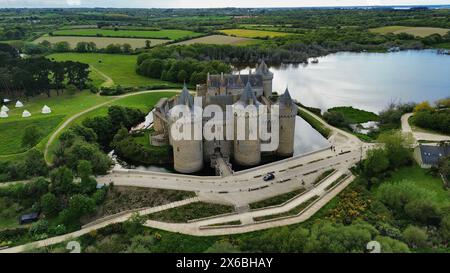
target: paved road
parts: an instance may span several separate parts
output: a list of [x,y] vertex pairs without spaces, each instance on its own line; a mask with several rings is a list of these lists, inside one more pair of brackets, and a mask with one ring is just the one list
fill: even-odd
[[[328,192],[324,189],[337,179],[342,173],[338,172],[317,187],[282,206],[260,210],[251,211],[238,214],[226,215],[189,223],[167,223],[150,220],[143,225],[149,227],[196,236],[211,236],[235,234],[249,232],[271,228],[293,224],[302,222],[308,219],[350,184],[354,177],[350,177]],[[276,214],[288,211],[304,202],[316,194],[322,197],[307,209],[307,210],[296,216],[262,222],[254,222],[254,217]],[[218,227],[205,229],[200,227],[227,222],[240,220],[243,225],[231,227]]]
[[435,142],[442,141],[450,141],[450,136],[445,135],[426,132],[422,132],[415,130],[413,130],[408,121],[411,116],[413,116],[413,113],[406,113],[408,114],[404,114],[401,118],[402,130],[403,133],[411,133],[415,141],[437,141]]
[[[282,208],[261,210],[257,212],[243,212],[239,214],[186,224],[171,224],[152,221],[148,221],[146,225],[161,229],[195,235],[228,234],[245,232],[301,222],[309,218],[350,183],[353,178],[347,180],[328,193],[324,193],[325,187],[334,181],[337,176],[345,172],[353,165],[362,158],[371,145],[362,143],[358,138],[346,132],[329,125],[308,110],[303,109],[334,131],[329,140],[336,150],[327,149],[304,156],[287,159],[251,169],[235,173],[226,177],[205,177],[142,171],[114,169],[111,174],[98,178],[98,183],[113,183],[119,185],[196,191],[199,196],[198,200],[217,202],[230,203],[238,207],[242,207],[249,203],[303,187],[310,189],[308,193]],[[253,223],[253,217],[272,214],[287,210],[307,200],[306,198],[316,194],[324,196],[304,213],[296,217],[281,220],[262,223]],[[126,221],[131,215],[121,215],[116,218],[108,219],[101,223],[90,226],[74,233],[44,240],[35,243],[8,249],[2,252],[14,251],[18,252],[26,250],[29,246],[36,246],[40,247],[61,242],[113,223]],[[199,225],[204,225],[208,223],[233,221],[237,217],[246,225],[238,228],[226,228],[201,230]],[[140,92],[117,97],[113,100],[86,110],[70,118],[53,134],[46,146],[46,152],[49,145],[62,130],[72,121],[83,114],[121,98],[144,93]],[[331,168],[337,169],[339,171],[316,188],[311,184],[320,173]],[[261,176],[268,172],[275,172],[276,180],[264,182]],[[145,214],[155,212],[154,208],[139,212]],[[145,92],[162,92],[154,90]]]

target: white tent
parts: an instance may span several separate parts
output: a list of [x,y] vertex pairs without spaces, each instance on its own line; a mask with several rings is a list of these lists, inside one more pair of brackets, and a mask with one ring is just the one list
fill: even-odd
[[0,118],[7,118],[8,117],[8,113],[4,111],[0,111]]
[[25,110],[24,109],[22,116],[24,118],[32,116],[31,115],[31,113],[29,111]]
[[3,99],[3,102],[6,103],[10,102],[10,100],[8,99]]
[[20,108],[24,106],[22,102],[21,101],[17,101],[15,105],[16,108]]
[[4,105],[2,106],[0,111],[7,112],[9,111],[9,108],[6,106]]
[[49,108],[46,104],[42,109],[41,113],[44,114],[50,114],[51,112],[50,106]]

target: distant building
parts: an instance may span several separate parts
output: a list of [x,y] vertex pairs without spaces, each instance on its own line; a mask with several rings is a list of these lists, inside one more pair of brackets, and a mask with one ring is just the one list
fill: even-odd
[[441,158],[443,158],[450,155],[450,145],[441,145],[438,143],[428,143],[426,144],[421,144],[415,148],[414,155],[416,160],[422,168],[429,168],[433,166],[437,166]]

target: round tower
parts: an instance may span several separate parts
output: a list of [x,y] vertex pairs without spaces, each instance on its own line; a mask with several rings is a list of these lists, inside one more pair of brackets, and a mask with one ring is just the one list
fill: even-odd
[[296,116],[297,112],[297,108],[292,99],[289,92],[288,88],[286,88],[285,92],[280,96],[279,101],[279,145],[277,151],[277,155],[285,157],[286,156],[292,156],[294,152],[295,126]]
[[[174,167],[177,172],[184,173],[192,173],[200,171],[203,167],[203,145],[202,137],[199,139],[195,139],[194,134],[194,129],[200,122],[200,128],[201,130],[202,118],[194,115],[194,104],[192,95],[190,94],[185,85],[179,97],[175,106],[187,106],[189,115],[179,118],[171,115],[171,126],[182,126],[183,131],[190,128],[191,134],[188,139],[182,139],[178,136],[171,135],[174,161]],[[176,132],[180,132],[178,127]],[[200,137],[202,133],[200,129]],[[173,133],[171,129],[170,134]]]
[[[237,164],[244,166],[253,166],[259,164],[261,161],[261,146],[259,134],[258,111],[254,112],[248,112],[244,110],[248,105],[253,105],[257,108],[259,104],[254,93],[253,92],[249,82],[247,84],[239,100],[233,105],[234,111],[234,159]],[[245,122],[243,127],[245,133],[239,134],[238,130],[239,124],[243,123]],[[256,122],[256,126],[250,126],[250,122]]]
[[263,59],[261,63],[256,69],[256,73],[262,75],[263,83],[263,93],[266,98],[270,98],[272,95],[272,88],[273,74],[268,68],[268,67]]

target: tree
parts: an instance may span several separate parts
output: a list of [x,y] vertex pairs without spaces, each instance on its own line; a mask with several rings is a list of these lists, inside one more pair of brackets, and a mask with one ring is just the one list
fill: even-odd
[[28,176],[43,176],[47,175],[48,172],[48,168],[46,163],[44,157],[43,153],[36,149],[31,149],[33,150],[28,151],[25,158],[25,164],[26,172]]
[[423,101],[425,102],[422,102],[418,104],[414,107],[414,112],[426,111],[433,110],[433,109],[428,101]]
[[77,169],[77,173],[80,178],[82,179],[89,178],[92,174],[92,166],[90,162],[86,160],[81,160],[79,161],[78,162]]
[[66,195],[69,194],[74,191],[73,176],[71,170],[66,167],[61,167],[54,170],[50,173],[51,185],[50,183],[51,192],[58,194]]
[[373,149],[368,151],[367,153],[367,157],[364,161],[363,165],[364,169],[364,174],[369,178],[379,175],[385,171],[389,168],[389,159],[388,159],[386,151],[382,148],[377,148],[379,149]]
[[80,218],[84,215],[94,212],[95,208],[95,204],[92,199],[84,195],[80,194],[76,194],[70,198],[68,207],[60,213],[60,219],[66,226],[75,224],[79,222]]
[[325,112],[323,118],[324,116],[325,121],[330,124],[337,127],[346,128],[350,125],[348,123],[345,119],[344,115],[340,112],[334,111],[330,111],[332,112]]
[[405,205],[405,211],[408,216],[417,221],[423,224],[428,225],[434,225],[436,226],[440,224],[441,218],[439,206],[431,199],[426,199],[422,197],[412,201]]
[[66,86],[66,92],[70,95],[72,95],[77,94],[75,93],[79,91],[77,87],[75,85],[71,84],[70,84]]
[[446,215],[442,218],[440,226],[440,231],[444,241],[450,241],[450,215]]
[[393,170],[399,167],[411,164],[412,160],[412,153],[410,149],[412,142],[411,138],[406,137],[400,132],[388,132],[380,135],[379,140],[383,144],[389,160],[389,164]]
[[410,253],[410,250],[406,244],[402,242],[388,237],[382,236],[376,236],[375,241],[379,242],[381,246],[381,253]]
[[238,247],[234,245],[227,241],[217,241],[210,247],[204,252],[207,253],[239,253],[241,252]]
[[150,49],[151,47],[151,41],[150,40],[146,40],[145,43],[145,47],[146,49]]
[[132,48],[130,44],[126,43],[125,42],[122,46],[122,52],[125,53],[130,53],[132,52]]
[[403,232],[402,236],[404,240],[409,246],[414,248],[421,247],[425,247],[427,243],[428,237],[426,231],[418,227],[409,225]]
[[59,52],[66,52],[70,51],[70,45],[69,43],[65,41],[60,41],[62,42],[58,42],[54,44],[53,49],[54,51]]
[[25,128],[24,131],[22,138],[22,146],[25,147],[30,148],[35,146],[40,140],[41,135],[42,135],[40,130],[37,126],[33,125],[32,125]]
[[41,197],[40,203],[42,211],[46,216],[50,216],[50,217],[54,216],[58,214],[60,208],[60,204],[56,196],[52,193],[47,193]]

